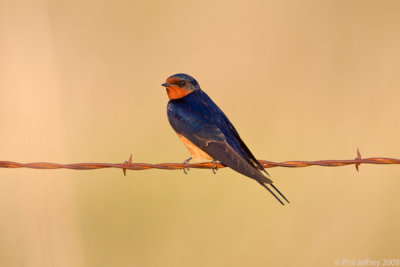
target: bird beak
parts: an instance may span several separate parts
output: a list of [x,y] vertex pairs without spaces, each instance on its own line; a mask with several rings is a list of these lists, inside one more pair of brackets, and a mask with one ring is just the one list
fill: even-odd
[[162,86],[167,87],[171,87],[171,84],[167,83],[163,83]]

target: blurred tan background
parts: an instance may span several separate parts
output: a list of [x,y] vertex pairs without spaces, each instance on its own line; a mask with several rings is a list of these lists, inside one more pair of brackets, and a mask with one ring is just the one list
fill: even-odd
[[[400,1],[178,1],[89,1],[0,0],[0,160],[24,162],[44,161],[62,163],[95,162],[123,162],[133,153],[134,162],[181,162],[190,156],[169,125],[166,114],[167,95],[160,85],[170,75],[179,72],[191,74],[230,118],[257,158],[275,161],[333,159],[353,159],[358,147],[364,157],[381,156],[400,158]],[[335,260],[400,258],[399,166],[361,165],[359,174],[353,166],[335,168],[311,167],[298,169],[276,168],[269,170],[276,184],[293,203],[282,208],[261,186],[226,168],[214,175],[209,170],[191,170],[188,176],[179,171],[130,171],[125,178],[121,171],[112,169],[91,171],[16,169],[0,169],[0,266],[335,266]]]

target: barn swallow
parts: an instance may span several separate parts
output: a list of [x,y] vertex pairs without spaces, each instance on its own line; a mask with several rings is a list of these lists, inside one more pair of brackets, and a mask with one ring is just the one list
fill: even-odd
[[191,157],[184,162],[188,165],[191,159],[204,159],[213,160],[214,164],[218,161],[225,166],[227,166],[240,173],[255,180],[266,189],[283,205],[283,201],[268,187],[270,186],[288,203],[290,203],[282,193],[274,186],[272,181],[262,173],[262,171],[269,176],[269,174],[255,157],[243,141],[233,125],[222,111],[200,87],[197,81],[189,75],[180,73],[170,76],[163,85],[166,89],[169,100],[167,108],[168,119],[172,127],[191,153]]

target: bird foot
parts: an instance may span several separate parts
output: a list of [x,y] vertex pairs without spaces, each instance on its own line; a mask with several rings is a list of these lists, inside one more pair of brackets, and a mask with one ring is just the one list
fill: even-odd
[[186,164],[186,168],[183,168],[184,173],[187,174],[189,173],[187,173],[190,169],[190,165],[189,163],[192,158],[193,157],[191,157],[187,159],[182,163]]
[[214,166],[212,169],[212,170],[215,175],[217,170],[218,172],[218,162],[215,160],[214,160],[211,162],[215,165]]

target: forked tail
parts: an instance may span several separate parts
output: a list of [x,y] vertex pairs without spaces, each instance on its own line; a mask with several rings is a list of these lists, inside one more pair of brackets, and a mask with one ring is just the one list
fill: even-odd
[[[258,181],[258,183],[269,191],[282,205],[286,205],[285,204],[271,189],[265,184],[261,182]],[[288,203],[290,203],[284,195],[283,195],[272,183],[267,185],[270,185],[271,185],[274,190]]]

